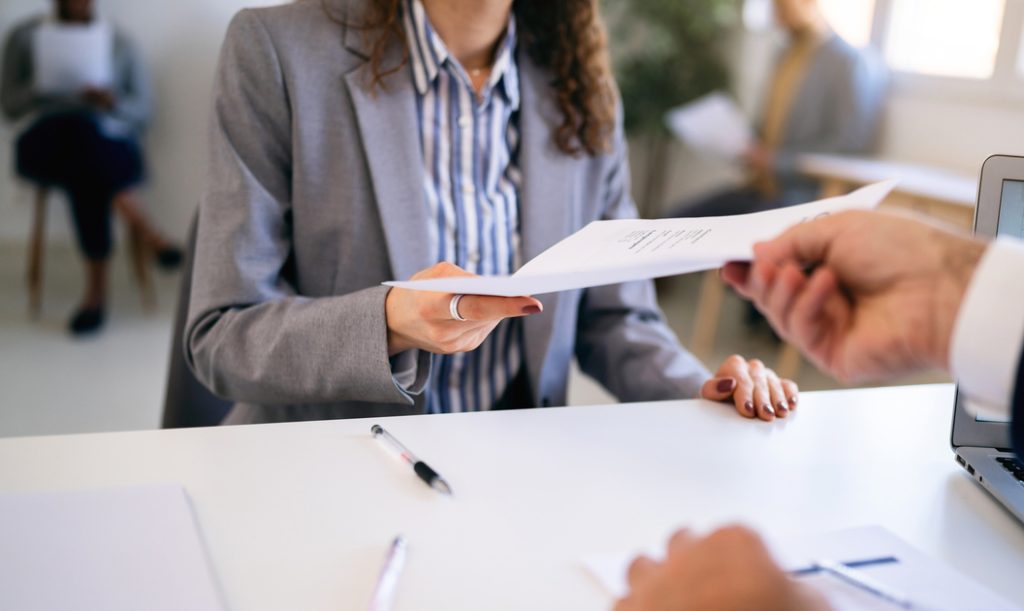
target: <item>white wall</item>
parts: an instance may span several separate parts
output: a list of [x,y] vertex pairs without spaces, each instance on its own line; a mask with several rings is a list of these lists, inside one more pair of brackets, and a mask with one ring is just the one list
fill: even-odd
[[[101,13],[121,27],[136,43],[152,75],[156,104],[155,121],[145,141],[150,180],[144,192],[149,212],[158,225],[179,240],[183,237],[200,191],[203,173],[206,130],[210,92],[218,52],[228,21],[241,7],[281,3],[270,0],[172,0],[165,2],[146,0],[97,0]],[[28,232],[31,208],[31,191],[14,176],[11,155],[14,133],[8,124],[0,127],[0,241],[23,241]],[[0,5],[0,29],[5,33],[21,19],[51,9],[49,0],[1,0]],[[52,219],[51,236],[68,236],[64,206],[51,205]]]
[[886,122],[881,145],[882,156],[936,165],[971,174],[977,174],[984,159],[993,154],[1024,154],[1024,104],[993,100],[972,101],[968,99],[932,96],[902,90],[897,89],[889,99]]

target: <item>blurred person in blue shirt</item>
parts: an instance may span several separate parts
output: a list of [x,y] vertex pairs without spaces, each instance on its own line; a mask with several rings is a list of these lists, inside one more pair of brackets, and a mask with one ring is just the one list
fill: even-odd
[[775,18],[788,34],[789,44],[778,59],[765,96],[759,128],[759,140],[742,156],[748,177],[744,186],[715,193],[699,201],[683,204],[670,215],[680,217],[719,216],[754,212],[811,201],[818,196],[819,184],[798,172],[798,156],[808,153],[855,155],[870,155],[875,143],[888,81],[887,68],[873,52],[855,48],[835,33],[826,20],[817,0],[774,0]]
[[[53,15],[35,17],[14,27],[7,37],[0,80],[0,106],[9,120],[28,124],[15,144],[16,172],[36,185],[64,190],[70,202],[79,247],[86,261],[86,292],[69,325],[72,334],[82,334],[98,330],[104,323],[108,261],[111,249],[111,218],[114,208],[140,233],[162,268],[176,268],[183,255],[145,218],[133,190],[144,180],[144,160],[138,141],[152,110],[147,76],[133,45],[120,31],[107,27],[95,15],[93,0],[54,0]],[[109,85],[87,85],[67,94],[40,89],[35,61],[40,29],[55,26],[105,27],[110,33],[112,49],[112,79]]]

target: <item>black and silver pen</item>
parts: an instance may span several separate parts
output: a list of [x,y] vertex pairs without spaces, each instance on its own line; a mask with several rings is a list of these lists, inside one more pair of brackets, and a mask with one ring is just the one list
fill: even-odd
[[416,475],[430,487],[444,494],[452,495],[451,487],[435,470],[417,457],[394,437],[380,426],[375,424],[371,428],[371,432],[374,437],[383,441],[397,451],[403,461],[411,465]]

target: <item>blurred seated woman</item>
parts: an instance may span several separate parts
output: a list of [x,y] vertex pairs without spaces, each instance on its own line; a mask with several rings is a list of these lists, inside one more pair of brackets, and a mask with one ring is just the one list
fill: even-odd
[[86,261],[86,289],[82,302],[69,323],[70,331],[76,335],[97,331],[104,323],[109,255],[111,251],[111,213],[114,208],[138,231],[163,268],[178,267],[182,254],[147,221],[132,190],[143,180],[144,166],[138,138],[149,116],[149,93],[143,68],[133,47],[119,31],[112,34],[112,80],[109,87],[84,86],[74,93],[56,93],[38,88],[35,60],[40,29],[47,23],[87,26],[100,24],[94,17],[93,0],[55,0],[53,17],[37,17],[15,27],[9,35],[4,50],[2,76],[0,80],[0,106],[11,121],[27,119],[28,127],[17,139],[15,155],[18,174],[41,187],[58,188],[66,192],[71,205],[78,244]]

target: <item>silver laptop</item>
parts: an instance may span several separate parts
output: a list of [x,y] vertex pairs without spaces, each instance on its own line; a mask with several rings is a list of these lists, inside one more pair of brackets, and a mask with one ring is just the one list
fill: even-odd
[[[1010,451],[1010,421],[995,421],[976,418],[965,408],[970,399],[957,387],[952,435],[952,446],[956,453],[956,460],[989,492],[1020,520],[1024,522],[1024,463]],[[978,201],[975,216],[975,233],[980,236],[991,238],[1002,234],[1024,239],[1024,157],[994,156],[987,159],[982,168]]]

